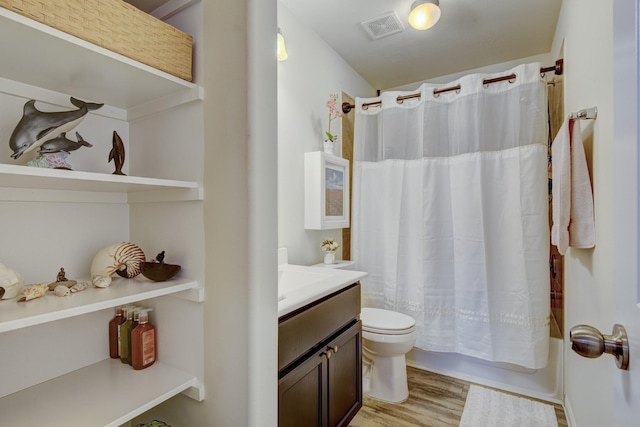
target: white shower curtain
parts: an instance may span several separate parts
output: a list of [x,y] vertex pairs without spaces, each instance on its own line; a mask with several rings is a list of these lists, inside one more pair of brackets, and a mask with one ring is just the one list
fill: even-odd
[[[415,317],[417,326],[416,347],[429,351],[456,352],[492,361],[508,362],[531,368],[542,368],[547,364],[549,332],[549,230],[547,187],[547,119],[546,86],[540,76],[540,63],[521,65],[507,72],[494,75],[469,75],[447,85],[422,84],[419,97],[399,103],[396,97],[416,92],[385,92],[378,98],[356,100],[356,109],[353,184],[352,254],[358,269],[370,273],[363,283],[363,305],[396,310]],[[484,85],[483,79],[516,73],[515,80]],[[433,90],[458,85],[460,90],[434,95]],[[361,104],[379,100],[382,104],[364,109]]]

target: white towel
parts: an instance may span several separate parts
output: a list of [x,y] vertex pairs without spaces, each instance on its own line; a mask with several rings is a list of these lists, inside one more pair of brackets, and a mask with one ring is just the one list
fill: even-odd
[[568,117],[562,125],[552,144],[552,219],[553,223],[551,231],[551,243],[557,247],[560,254],[564,255],[569,244],[569,232],[571,192],[571,165],[570,154],[571,148],[569,126],[570,120]]
[[579,248],[591,248],[595,246],[595,228],[592,189],[581,134],[580,121],[571,119],[567,117],[552,144],[552,196],[553,224],[551,232],[551,242],[558,247],[560,254],[564,255],[568,246]]

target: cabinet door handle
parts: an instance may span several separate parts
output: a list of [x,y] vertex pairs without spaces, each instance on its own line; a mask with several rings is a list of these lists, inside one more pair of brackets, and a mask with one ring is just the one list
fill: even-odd
[[332,351],[333,353],[337,353],[338,351],[338,346],[336,345],[332,346],[334,347],[328,346],[326,348],[326,353],[324,352],[320,354],[326,356],[327,359],[330,359],[332,355]]

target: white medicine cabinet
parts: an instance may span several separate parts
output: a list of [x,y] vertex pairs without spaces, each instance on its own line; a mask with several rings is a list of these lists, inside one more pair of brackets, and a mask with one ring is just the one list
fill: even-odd
[[349,161],[340,157],[320,151],[305,153],[304,161],[305,179],[305,229],[320,230],[342,228],[348,228],[350,223],[349,168]]

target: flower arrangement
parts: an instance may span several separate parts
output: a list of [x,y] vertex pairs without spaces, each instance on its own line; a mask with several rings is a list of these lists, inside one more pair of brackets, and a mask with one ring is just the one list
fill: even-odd
[[335,251],[339,247],[338,243],[333,240],[335,239],[327,239],[322,242],[321,246],[323,251],[327,252],[331,252]]
[[330,94],[326,105],[329,110],[328,125],[328,130],[325,132],[330,142],[336,142],[338,136],[336,133],[335,135],[331,133],[331,121],[336,118],[341,117],[342,113],[337,105],[338,98],[338,94]]

